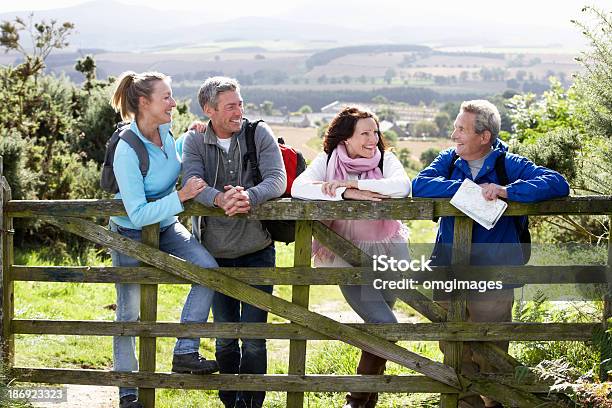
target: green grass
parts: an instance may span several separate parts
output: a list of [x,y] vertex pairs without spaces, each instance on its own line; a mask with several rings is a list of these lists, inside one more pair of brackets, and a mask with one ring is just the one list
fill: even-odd
[[323,139],[317,136],[314,137],[309,139],[306,143],[307,146],[314,150],[318,152],[323,151]]

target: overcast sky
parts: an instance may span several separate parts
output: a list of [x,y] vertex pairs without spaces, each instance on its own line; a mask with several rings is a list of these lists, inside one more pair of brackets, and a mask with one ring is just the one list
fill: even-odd
[[[506,26],[516,26],[565,27],[569,30],[574,29],[568,20],[579,17],[580,8],[586,4],[594,5],[610,10],[611,0],[512,0],[508,1],[476,0],[461,1],[451,0],[402,1],[382,0],[354,0],[350,1],[308,0],[277,1],[265,0],[233,0],[228,2],[197,0],[117,0],[125,3],[150,6],[162,10],[192,10],[195,16],[213,20],[226,20],[242,16],[294,17],[298,15],[305,21],[309,21],[353,27],[366,26],[373,27],[405,24],[409,21],[419,23],[417,25],[454,22],[458,25],[464,25],[467,31],[472,24],[485,23],[489,25],[502,24]],[[1,1],[0,6],[0,13],[19,10],[39,10],[72,6],[86,1],[83,0],[20,0],[18,1]]]

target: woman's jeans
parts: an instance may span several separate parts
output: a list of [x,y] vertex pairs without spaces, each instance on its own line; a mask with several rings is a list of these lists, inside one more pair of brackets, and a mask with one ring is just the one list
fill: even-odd
[[[267,370],[266,339],[242,339],[242,348],[239,347],[238,339],[217,338],[216,343],[216,359],[220,368],[220,373],[239,374],[265,374]],[[215,295],[212,308],[215,322],[258,323],[267,322],[267,312],[218,292]],[[275,267],[275,247],[271,245],[259,251],[232,259],[217,259],[220,267]],[[262,407],[266,392],[260,391],[219,391],[219,397],[225,406],[233,408],[258,408]],[[274,287],[270,285],[252,285],[256,288],[271,294]]]
[[[159,249],[164,252],[168,253],[204,268],[214,268],[218,266],[216,261],[209,253],[181,223],[177,222],[160,230]],[[198,285],[193,285],[186,299],[180,319],[181,323],[188,322],[202,323],[207,321],[214,294],[214,290]],[[117,299],[116,321],[135,321],[139,320],[140,302],[140,284],[134,284],[116,283]],[[138,371],[138,362],[136,357],[135,340],[134,336],[114,336],[113,341],[114,371]],[[174,354],[184,354],[198,352],[200,342],[200,338],[179,338],[174,349]],[[112,266],[132,267],[140,265],[139,261],[111,249]],[[119,226],[111,221],[110,226],[111,230],[131,239],[141,242],[141,230],[130,229]],[[137,389],[120,387],[120,397],[137,393]]]

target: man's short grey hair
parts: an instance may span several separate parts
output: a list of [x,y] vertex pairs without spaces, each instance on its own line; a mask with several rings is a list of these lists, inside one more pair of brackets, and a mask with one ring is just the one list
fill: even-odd
[[226,91],[239,91],[240,86],[237,80],[232,78],[220,76],[216,76],[207,79],[200,88],[198,94],[198,100],[201,107],[204,111],[206,104],[210,105],[212,108],[217,109],[218,99],[219,94]]
[[473,113],[476,115],[474,127],[477,134],[482,134],[485,130],[489,130],[491,134],[491,145],[494,144],[499,134],[501,125],[501,118],[497,107],[487,100],[472,100],[470,101],[465,101],[461,104],[460,111]]

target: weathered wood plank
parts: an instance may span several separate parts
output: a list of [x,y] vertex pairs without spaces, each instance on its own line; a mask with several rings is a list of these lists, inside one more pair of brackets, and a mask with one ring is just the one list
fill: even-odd
[[[296,238],[294,250],[294,266],[301,266],[310,267],[311,263],[312,247],[312,221],[298,221],[296,225]],[[305,371],[307,344],[306,340],[292,340],[290,342],[290,346],[288,368],[288,373],[294,375],[304,375]],[[297,305],[308,308],[310,288],[306,285],[292,285],[292,302]],[[304,397],[304,393],[287,392],[287,408],[299,408],[303,407]]]
[[[287,339],[306,340],[332,340],[330,337],[296,324],[286,323],[217,323],[187,324],[164,322],[125,322],[30,320],[14,319],[11,323],[11,331],[16,334],[75,335],[113,336],[117,335],[134,336],[165,337],[237,338]],[[390,341],[467,341],[471,342],[496,341],[588,341],[592,339],[594,331],[599,328],[599,323],[501,323],[446,322],[442,323],[400,323],[396,325],[384,324],[370,324],[352,323],[347,325],[367,332]]]
[[[361,201],[344,201],[338,202],[304,201],[287,199],[271,200],[259,205],[248,214],[236,216],[252,219],[322,220],[333,219],[433,219],[433,202],[421,200],[417,202],[411,199],[393,200],[386,200],[381,202]],[[125,215],[125,210],[120,200],[13,200],[7,208],[12,217],[60,216],[93,217],[101,217],[115,215]],[[193,201],[185,202],[185,209],[182,215],[225,216],[221,210],[207,207]]]
[[612,231],[612,214],[608,219],[609,236],[608,237],[608,255],[607,260],[608,272],[606,277],[607,279],[607,291],[604,297],[604,303],[602,317],[602,341],[600,362],[601,360],[599,376],[601,381],[605,381],[609,380],[611,376],[607,373],[612,369],[612,346],[611,335],[607,332],[609,328],[608,320],[612,318]]
[[[82,267],[70,266],[32,266],[12,265],[10,272],[11,279],[17,281],[75,282],[84,283],[113,283],[190,284],[187,280],[152,267],[124,267],[86,266]],[[607,274],[612,268],[602,265],[558,265],[530,266],[504,266],[494,267],[484,266],[454,267],[454,276],[459,280],[498,280],[510,284],[584,284],[607,283]],[[231,269],[233,277],[249,284],[294,285],[359,285],[372,283],[372,266],[366,267],[330,267],[324,269],[325,273],[321,273],[320,268],[302,267],[252,268],[213,268],[218,272],[227,273]],[[425,280],[444,280],[451,271],[450,267],[432,266],[432,272],[408,272],[404,273],[378,272],[376,276],[384,280],[415,279],[421,282]],[[409,298],[409,290],[397,290]]]
[[[449,367],[421,356],[371,334],[353,328],[256,289],[231,277],[202,268],[111,232],[89,221],[68,217],[38,217],[44,221],[106,247],[118,250],[130,256],[188,279],[197,284],[201,284],[307,327],[414,370],[443,383],[463,390],[467,380],[458,375]],[[542,402],[539,398],[508,387],[504,393],[499,392],[505,386],[497,386],[495,395],[488,394],[488,390],[483,387],[481,382],[469,385],[469,391],[493,396],[502,403],[511,403],[519,399],[526,408],[534,406]],[[507,395],[513,395],[512,399]]]
[[[143,385],[150,387],[163,388],[209,390],[228,390],[235,389],[236,383],[240,383],[242,389],[249,391],[329,392],[358,391],[368,392],[407,393],[431,393],[452,392],[453,388],[426,377],[418,375],[392,376],[352,375],[348,376],[326,375],[248,375],[215,374],[203,377],[195,375],[162,373],[122,372],[94,370],[52,369],[40,369],[17,367],[11,370],[10,375],[22,382],[51,383],[116,386],[125,386],[129,387]],[[527,392],[547,393],[550,389],[550,385],[525,381],[517,384],[511,377],[494,376],[495,380],[509,385],[519,390]],[[487,379],[486,375],[478,378]]]
[[2,280],[1,297],[2,327],[1,336],[2,362],[5,368],[10,368],[14,362],[14,335],[11,331],[10,322],[14,316],[14,284],[10,278],[11,272],[11,266],[14,262],[13,231],[13,220],[6,210],[7,203],[11,200],[11,189],[6,178],[2,174],[0,170],[0,177],[2,194],[1,201],[3,210],[1,216],[2,225],[0,227],[2,238]]
[[[145,284],[140,286],[140,320],[143,322],[155,322],[157,319],[157,285],[153,284]],[[141,336],[139,343],[139,371],[144,372],[156,372],[156,338],[148,336]],[[142,228],[142,243],[152,248],[159,248],[159,235],[160,231],[159,224],[154,224]],[[138,398],[145,408],[155,408],[155,387],[151,388],[140,388]],[[141,266],[146,266],[146,263],[141,262]]]
[[10,323],[5,321],[4,310],[5,306],[4,295],[5,279],[10,282],[10,276],[8,268],[10,268],[10,264],[5,264],[5,258],[4,254],[5,240],[4,228],[5,224],[4,211],[4,187],[3,164],[3,157],[0,155],[0,225],[0,364],[3,366],[9,366],[8,353],[3,346],[5,343],[5,326]]
[[517,368],[524,366],[520,362],[496,345],[491,343],[478,342],[474,342],[469,344],[473,351],[481,355],[482,357],[491,362],[495,362],[495,366],[502,372],[515,372]]
[[[385,200],[381,202],[361,201],[346,201],[334,202],[304,201],[287,199],[273,200],[260,205],[245,217],[253,219],[290,219],[299,220],[354,219],[428,219],[441,216],[459,216],[464,215],[449,203],[449,199],[406,198],[408,199]],[[45,216],[101,217],[115,215],[125,215],[125,210],[120,200],[12,200],[5,209],[15,218]],[[612,214],[612,196],[581,196],[561,198],[530,204],[510,202],[505,215],[546,215],[579,214],[606,215]],[[187,202],[183,215],[223,216],[222,210],[209,208],[194,202]]]
[[[575,196],[555,199],[534,203],[528,203],[508,202],[508,207],[504,214],[508,216],[521,215],[546,215],[577,214],[602,215],[608,215],[612,213],[612,196]],[[425,199],[413,198],[413,201],[430,200],[434,201],[434,216],[462,216],[463,214],[449,203],[450,199]]]
[[[452,256],[452,265],[468,265],[470,260],[470,256],[472,236],[473,222],[469,217],[455,217]],[[451,292],[447,315],[447,322],[465,322],[467,317],[466,300],[466,292],[459,290]],[[458,373],[462,373],[463,355],[463,348],[464,346],[462,342],[446,342],[443,348],[445,364],[454,368]],[[440,403],[440,408],[457,408],[458,404],[458,395],[454,393],[452,394],[441,394]],[[454,278],[451,274],[447,279]]]
[[458,386],[459,382],[455,373],[445,365],[428,359],[378,337],[343,324],[261,291],[231,277],[195,265],[109,231],[91,222],[75,218],[65,217],[39,217],[44,221],[99,244],[122,252],[127,255],[190,280],[245,302],[289,320],[370,352],[419,372],[448,385]]

